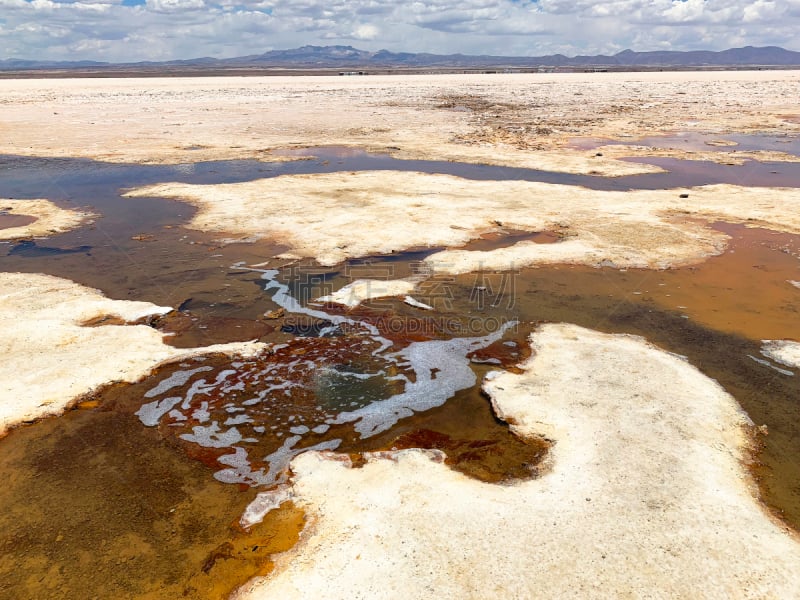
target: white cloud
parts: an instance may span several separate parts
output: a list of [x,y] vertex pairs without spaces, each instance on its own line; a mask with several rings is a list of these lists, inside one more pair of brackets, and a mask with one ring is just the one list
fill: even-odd
[[0,0],[0,8],[6,10],[23,9],[27,7],[28,3],[24,0]]
[[363,24],[357,26],[351,34],[351,38],[355,40],[375,40],[380,35],[380,30],[377,26],[370,24]]
[[116,61],[152,60],[204,56],[229,57],[309,44],[351,43],[368,50],[416,51],[507,55],[574,54],[614,53],[625,48],[640,50],[671,49],[720,49],[744,45],[779,45],[800,51],[800,0],[543,0],[434,0],[399,3],[393,0],[292,0],[147,0],[141,6],[122,6],[122,0],[0,0],[0,58],[94,59]]
[[745,7],[743,13],[743,23],[757,23],[766,20],[773,20],[781,16],[783,8],[779,2],[759,0]]
[[161,13],[177,13],[200,10],[206,7],[204,0],[146,0],[146,7],[150,10]]

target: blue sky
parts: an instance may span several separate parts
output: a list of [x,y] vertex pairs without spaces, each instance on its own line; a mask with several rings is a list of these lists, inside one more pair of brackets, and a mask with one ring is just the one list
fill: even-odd
[[614,53],[624,49],[655,50],[721,49],[747,45],[780,45],[800,52],[800,0],[785,0],[745,2],[738,0],[493,0],[444,0],[397,2],[383,0],[141,0],[0,0],[0,58],[125,61],[178,59],[203,56],[228,57],[312,44],[322,45],[345,44],[368,50],[515,55]]

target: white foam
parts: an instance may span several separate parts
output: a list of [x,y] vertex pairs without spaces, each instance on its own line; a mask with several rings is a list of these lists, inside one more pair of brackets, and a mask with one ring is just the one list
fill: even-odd
[[789,367],[800,368],[800,342],[789,340],[762,340],[762,346],[761,353],[769,358]]
[[340,424],[358,421],[354,428],[365,438],[387,430],[401,419],[443,404],[458,391],[473,386],[476,382],[476,377],[470,366],[466,355],[470,352],[487,346],[501,338],[505,331],[516,323],[507,323],[495,332],[481,338],[459,338],[443,341],[437,340],[412,343],[406,348],[394,355],[399,364],[409,364],[415,373],[414,382],[407,380],[404,392],[352,411],[339,414],[332,423]]
[[213,388],[213,385],[208,384],[205,379],[201,379],[194,382],[187,391],[186,395],[181,405],[181,409],[185,410],[190,408],[192,399],[196,394],[205,392]]
[[486,359],[472,357],[471,362],[478,364],[486,364],[501,365],[503,362],[496,358],[484,358]]
[[178,422],[181,422],[186,421],[189,419],[184,414],[177,410],[171,410],[168,414],[172,419]]
[[793,372],[779,367],[770,362],[770,361],[758,358],[749,354],[747,356],[757,363],[770,368],[784,375],[790,376],[794,376]]
[[171,411],[177,404],[184,399],[181,397],[171,397],[158,401],[154,401],[149,403],[143,404],[135,414],[139,417],[141,422],[146,426],[156,426],[164,415]]
[[210,426],[205,426],[199,425],[192,428],[193,433],[189,434],[183,434],[179,437],[187,441],[192,442],[204,447],[220,448],[231,447],[242,440],[242,435],[235,426],[225,431],[221,431],[217,421],[213,421]]
[[[183,397],[172,397],[143,405],[138,413],[144,424],[154,426],[169,412],[172,426],[191,427],[191,432],[180,435],[181,439],[209,448],[229,448],[232,452],[218,459],[223,468],[214,475],[220,481],[253,485],[272,485],[286,480],[286,468],[293,457],[309,450],[334,450],[341,444],[338,438],[310,446],[303,442],[306,436],[327,434],[331,425],[350,423],[363,438],[388,429],[403,417],[443,404],[458,391],[474,385],[477,379],[470,366],[469,353],[497,341],[513,323],[507,323],[491,334],[482,337],[416,342],[396,353],[385,352],[392,342],[380,336],[378,329],[368,323],[302,306],[289,292],[289,287],[276,281],[277,271],[267,271],[262,273],[267,282],[264,289],[272,292],[274,301],[288,311],[331,322],[333,327],[348,324],[351,343],[375,344],[375,367],[363,373],[332,368],[326,359],[315,360],[302,356],[283,362],[271,361],[264,365],[237,361],[239,371],[229,368],[218,372],[212,382],[202,377],[192,381],[193,376],[212,369],[206,366],[173,374],[150,391],[150,396],[189,384]],[[291,397],[294,388],[310,385],[334,390],[339,377],[362,382],[379,377],[388,382],[403,382],[403,391],[386,399],[363,392],[340,398],[337,391],[335,401],[348,407],[348,411],[340,413],[321,407],[295,414],[285,414],[287,406],[284,396]],[[254,470],[248,454],[248,444],[261,441],[256,438],[268,430],[283,443],[256,464],[266,463],[266,467]],[[253,396],[241,396],[230,392],[254,388]],[[388,365],[399,367],[402,371],[388,377]],[[326,374],[336,375],[337,381],[327,382],[318,376]],[[302,350],[303,340],[296,340],[287,345],[298,344]]]
[[424,310],[433,310],[434,307],[419,301],[408,295],[404,296],[404,303],[405,303],[413,307],[418,308]]
[[229,417],[224,423],[225,426],[231,426],[243,424],[248,423],[252,423],[253,419],[249,415],[245,414],[240,414],[235,416]]
[[265,291],[273,290],[272,301],[288,312],[307,315],[313,318],[330,321],[334,325],[352,325],[365,330],[371,334],[382,345],[375,351],[375,355],[391,346],[392,342],[381,336],[379,330],[371,324],[339,315],[331,315],[321,310],[316,310],[303,306],[292,296],[288,286],[279,282],[276,278],[279,274],[279,270],[264,270],[261,277],[266,280]]
[[191,370],[181,371],[176,371],[153,388],[144,394],[144,398],[151,398],[165,393],[173,388],[185,385],[193,375],[199,372],[203,372],[212,370],[211,366],[203,366]]
[[363,301],[378,298],[403,295],[413,290],[416,282],[409,280],[358,279],[341,288],[332,294],[318,298],[317,302],[337,303],[352,308],[356,307]]
[[266,485],[272,482],[264,475],[263,470],[253,471],[249,462],[247,451],[241,447],[236,447],[233,454],[224,455],[218,458],[218,462],[224,465],[228,465],[230,468],[220,470],[214,474],[214,478],[224,483],[241,484],[246,484],[251,486]]
[[337,439],[319,443],[315,445],[307,447],[295,448],[296,444],[303,438],[299,435],[293,435],[285,440],[282,446],[277,450],[271,454],[264,458],[269,465],[269,470],[265,478],[271,483],[285,481],[286,477],[286,470],[292,458],[304,452],[311,451],[316,451],[335,450],[341,444],[341,440]]
[[193,419],[200,423],[204,423],[210,420],[211,415],[208,409],[209,405],[207,401],[202,402],[200,407],[194,410],[191,416]]

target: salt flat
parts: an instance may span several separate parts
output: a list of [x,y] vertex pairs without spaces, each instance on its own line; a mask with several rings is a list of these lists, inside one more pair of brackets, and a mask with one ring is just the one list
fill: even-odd
[[[289,497],[311,517],[300,544],[280,558],[277,573],[243,588],[240,597],[528,597],[533,596],[787,597],[797,593],[800,544],[758,501],[756,485],[748,470],[755,432],[731,395],[684,360],[630,335],[611,336],[564,323],[541,326],[531,339],[533,355],[517,372],[494,375],[483,384],[496,412],[519,437],[545,436],[554,443],[544,476],[505,487],[477,482],[446,468],[437,452],[414,450],[369,455],[363,468],[349,468],[347,455],[308,452],[295,458]],[[678,132],[798,134],[798,71],[409,76],[34,80],[0,81],[0,155],[83,158],[114,163],[179,164],[227,159],[299,160],[278,150],[326,145],[361,148],[402,158],[510,166],[608,178],[663,171],[659,166],[621,160],[626,156],[694,159],[725,164],[750,160],[792,164],[798,157],[776,151],[730,154],[712,145],[695,154],[666,148],[580,147],[582,137],[610,142]],[[177,226],[240,241],[258,237],[283,244],[285,259],[307,258],[332,267],[345,259],[424,246],[446,248],[426,260],[436,268],[452,273],[565,263],[624,268],[660,269],[694,264],[723,251],[729,236],[708,224],[720,220],[800,234],[798,188],[711,185],[683,188],[597,191],[575,185],[517,181],[480,181],[419,172],[344,171],[213,184],[166,182],[127,189],[121,203],[145,202],[138,197],[178,200],[198,207]],[[181,350],[167,346],[161,333],[133,321],[170,310],[150,303],[115,300],[67,280],[36,274],[4,273],[0,275],[0,357],[5,372],[18,374],[0,389],[0,433],[20,422],[62,412],[83,394],[111,381],[138,381],[159,363],[208,352],[257,352],[264,345],[238,344]],[[18,214],[39,218],[21,230],[0,230],[8,238],[55,234],[104,216],[58,209],[46,199],[19,201]],[[473,239],[503,229],[558,232],[555,244],[520,243],[487,251],[463,249]],[[797,366],[797,341],[775,340],[764,345],[764,354],[787,366]],[[361,280],[327,297],[351,305],[380,291]],[[383,281],[390,294],[408,295],[418,280]]]
[[570,151],[564,147],[574,137],[626,138],[678,131],[799,132],[796,99],[800,74],[796,71],[764,71],[760,72],[708,72],[451,75],[423,76],[195,78],[4,80],[0,86],[3,134],[0,140],[0,153],[34,156],[75,156],[119,162],[179,162],[241,158],[265,158],[274,148],[335,144],[390,151],[399,157],[476,162],[578,173],[594,172],[610,175],[652,172],[656,167],[625,163],[590,152]]
[[493,251],[445,250],[426,259],[431,266],[445,272],[466,273],[482,267],[494,270],[543,264],[564,263],[646,268],[665,268],[694,263],[722,251],[727,237],[685,218],[742,222],[794,233],[800,232],[800,190],[789,188],[755,188],[726,185],[705,186],[688,190],[597,191],[575,186],[513,181],[475,181],[450,176],[388,171],[285,176],[240,183],[216,185],[162,184],[136,189],[125,194],[130,198],[155,196],[188,201],[201,208],[188,226],[204,231],[246,238],[268,237],[290,246],[286,258],[313,258],[324,265],[334,265],[348,258],[403,251],[415,247],[458,247],[488,231],[497,230],[497,224],[528,231],[558,230],[565,237],[553,245],[524,242]]

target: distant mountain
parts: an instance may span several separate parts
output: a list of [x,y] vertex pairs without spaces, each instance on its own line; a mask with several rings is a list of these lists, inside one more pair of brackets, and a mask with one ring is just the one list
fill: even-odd
[[158,68],[224,69],[235,68],[356,69],[381,68],[436,68],[441,69],[464,68],[529,68],[548,67],[579,68],[594,67],[623,68],[646,67],[650,68],[731,67],[777,67],[800,66],[800,53],[773,46],[735,48],[722,51],[667,51],[639,52],[625,50],[614,55],[602,55],[569,57],[559,54],[538,57],[476,56],[459,54],[443,55],[420,53],[393,52],[386,50],[371,52],[357,49],[350,46],[318,46],[309,45],[294,49],[270,51],[260,54],[227,59],[203,58],[158,62],[144,62],[117,64],[88,61],[36,61],[12,59],[0,61],[0,70],[81,69]]
[[432,54],[388,51],[368,52],[348,46],[305,46],[292,50],[274,50],[257,55],[219,60],[218,65],[294,67],[324,67],[328,68],[349,67],[464,67],[517,67],[626,66],[778,66],[800,65],[800,52],[794,52],[773,46],[758,48],[750,46],[717,52],[707,51],[681,52],[637,52],[626,50],[612,56],[576,56],[571,58],[560,54],[545,56],[473,56],[462,54]]
[[258,55],[227,59],[231,62],[252,62],[306,64],[316,65],[321,64],[332,65],[370,62],[375,53],[359,50],[350,46],[319,46],[307,45],[299,48],[286,50],[274,50]]
[[651,66],[655,65],[674,66],[726,65],[735,66],[759,65],[764,66],[789,66],[800,65],[800,53],[786,50],[777,46],[761,47],[746,46],[748,47],[730,49],[718,52],[702,51],[677,52],[673,51],[637,52],[626,50],[612,57],[621,65]]
[[800,52],[793,52],[777,47],[756,48],[751,46],[718,52],[710,51],[685,51],[637,52],[626,50],[612,56],[601,55],[568,57],[560,54],[534,57],[519,57],[457,54],[445,55],[422,53],[396,53],[386,50],[368,52],[348,46],[305,46],[296,49],[271,51],[263,54],[220,60],[217,65],[333,68],[344,67],[454,67],[469,68],[492,67],[528,67],[651,66],[783,66],[800,65]]

